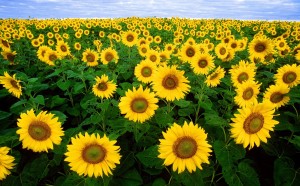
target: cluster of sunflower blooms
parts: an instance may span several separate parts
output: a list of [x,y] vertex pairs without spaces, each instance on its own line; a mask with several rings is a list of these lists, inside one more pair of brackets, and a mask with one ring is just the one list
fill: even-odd
[[[266,142],[270,132],[278,122],[273,119],[275,110],[289,102],[288,91],[300,83],[300,66],[295,64],[291,65],[285,65],[279,68],[275,76],[275,84],[270,86],[264,93],[263,101],[259,103],[258,98],[260,83],[255,81],[256,63],[275,63],[274,50],[276,46],[277,55],[285,55],[290,49],[284,38],[280,37],[275,41],[271,40],[262,33],[257,34],[248,44],[248,38],[236,39],[231,33],[225,36],[218,32],[210,35],[220,41],[216,46],[207,39],[197,43],[191,36],[181,45],[184,30],[180,29],[174,32],[174,44],[164,44],[164,50],[159,52],[149,46],[151,41],[161,43],[161,37],[149,37],[149,32],[145,27],[142,34],[147,37],[139,38],[139,32],[130,30],[120,32],[120,35],[111,35],[111,40],[120,41],[129,48],[137,45],[139,54],[144,58],[135,66],[134,74],[138,81],[147,84],[145,88],[139,86],[125,92],[125,96],[121,97],[118,105],[120,112],[127,119],[135,122],[142,123],[154,116],[158,106],[159,99],[164,99],[169,102],[182,99],[191,89],[189,80],[184,76],[185,72],[169,61],[171,55],[175,56],[183,63],[188,63],[195,74],[201,76],[205,76],[205,82],[208,87],[217,87],[226,73],[225,69],[215,62],[215,58],[227,63],[234,59],[236,52],[248,49],[249,61],[241,60],[237,65],[233,65],[229,71],[236,94],[234,101],[239,107],[238,111],[232,119],[231,128],[231,137],[245,148],[249,147],[260,146],[260,142]],[[162,134],[164,138],[159,140],[159,153],[158,157],[164,160],[164,166],[173,165],[173,171],[180,173],[186,170],[193,172],[197,168],[202,169],[201,163],[209,163],[208,159],[212,151],[204,129],[196,123],[185,121],[182,126],[175,123]],[[100,177],[111,175],[113,170],[121,160],[120,147],[116,145],[117,140],[111,140],[105,135],[81,133],[71,138],[65,154],[65,161],[69,163],[70,168],[80,175]],[[30,149],[34,152],[46,152],[61,143],[64,132],[58,118],[44,110],[35,115],[35,110],[31,109],[20,115],[17,124],[18,128],[17,133],[24,149]],[[40,45],[44,40],[43,34],[34,40],[29,30],[26,36],[32,39],[32,46],[37,47],[37,56],[39,60],[53,67],[56,61],[66,57],[74,57],[67,42],[64,41],[69,35],[55,35],[57,41],[55,50],[48,46]],[[96,51],[87,47],[82,53],[82,61],[91,67],[97,66],[99,60],[105,65],[111,62],[118,63],[119,57],[117,51],[112,46],[105,49],[101,49],[101,41],[95,40]],[[106,74],[96,78],[92,88],[94,94],[103,99],[108,99],[112,97],[116,90],[117,85]],[[22,87],[19,80],[5,72],[4,76],[0,76],[0,84],[16,97],[20,98],[22,94]],[[0,147],[0,180],[5,178],[14,165],[14,158],[8,154],[10,148]],[[10,43],[2,38],[0,44],[3,51],[2,56],[13,64],[15,53],[10,50]],[[76,28],[75,38],[80,38],[82,34],[89,35],[89,30],[81,30]],[[300,45],[294,48],[296,60],[300,60]],[[191,33],[187,31],[187,35],[204,36],[208,33],[202,32]],[[75,43],[74,47],[77,51],[81,51],[81,43]],[[54,32],[58,32],[59,27],[53,27]],[[99,31],[99,36],[103,37],[104,33]],[[116,25],[116,29],[120,30],[120,25]],[[166,25],[165,30],[171,29]],[[50,32],[49,38],[53,37]],[[54,44],[47,42],[50,46]]]

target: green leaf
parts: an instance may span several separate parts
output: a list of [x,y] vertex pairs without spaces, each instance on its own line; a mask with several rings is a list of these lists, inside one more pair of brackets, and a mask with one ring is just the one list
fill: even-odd
[[182,108],[188,107],[190,105],[191,101],[187,101],[182,99],[178,100],[176,100],[175,99],[174,104]]
[[76,82],[73,87],[74,87],[73,92],[75,94],[77,94],[82,93],[85,86],[83,83],[84,82]]
[[289,141],[292,143],[299,148],[300,148],[300,136],[293,135],[295,136],[292,137],[294,138]]
[[274,175],[273,173],[275,185],[279,186],[284,185],[295,186],[300,185],[300,173],[294,169],[294,162],[291,158],[287,157],[283,157],[276,159],[274,163]]
[[[131,169],[127,171],[122,175],[120,177],[122,178],[118,179],[114,179],[114,181],[116,181],[119,185],[126,186],[135,186],[142,185],[143,181],[138,171],[134,168],[132,169]],[[111,184],[114,185],[118,185],[116,184]]]
[[228,122],[226,120],[219,116],[217,112],[213,111],[209,112],[204,113],[204,116],[206,124],[213,126],[228,126]]
[[3,144],[7,144],[8,142],[12,143],[12,141],[15,141],[19,139],[18,135],[16,133],[17,128],[12,128],[5,130],[1,131],[0,136],[0,145]]
[[158,152],[158,146],[156,145],[154,146],[152,146],[143,151],[138,153],[136,156],[142,164],[146,166],[146,167],[150,167],[150,168],[154,167],[160,169],[162,169],[163,161],[162,159],[158,158],[159,153]]
[[216,140],[213,145],[213,148],[217,159],[223,168],[230,168],[236,161],[245,157],[246,152],[244,148],[240,145],[235,144],[234,141],[232,141],[228,144],[226,145],[223,141],[217,140]]
[[152,186],[163,186],[167,185],[167,184],[165,180],[161,178],[158,178],[154,180],[152,184]]
[[11,116],[12,114],[12,113],[1,111],[0,112],[0,120],[2,120],[7,118]]
[[57,118],[58,116],[58,119],[62,124],[66,121],[67,117],[65,114],[59,111],[57,111],[54,110],[50,112],[55,115]]
[[64,91],[65,91],[70,87],[71,83],[71,81],[66,81],[65,83],[65,81],[61,79],[56,83],[59,88]]
[[72,174],[69,174],[61,185],[62,186],[85,186],[84,182],[85,184],[85,182],[84,178],[75,173],[70,173]]
[[155,113],[154,117],[157,124],[162,128],[164,128],[168,126],[173,123],[174,118],[170,116],[171,115],[167,113],[163,110],[165,109],[160,108],[159,107]]
[[43,95],[38,95],[34,98],[30,98],[30,101],[34,101],[33,102],[41,105],[45,105],[44,95],[43,97]]
[[196,112],[195,111],[193,108],[191,108],[187,107],[189,108],[182,108],[178,110],[178,115],[181,116],[188,116]]
[[54,96],[52,96],[50,102],[50,108],[51,108],[62,105],[62,104],[66,103],[67,99],[66,101],[66,98],[61,98],[60,96],[56,95]]
[[190,173],[186,170],[183,172],[179,174],[177,172],[173,172],[173,175],[176,180],[182,183],[187,186],[205,186],[206,184],[204,183],[201,171],[197,168],[195,172],[191,173]]
[[[256,186],[260,185],[258,174],[256,172],[246,161],[243,161],[238,164],[238,169],[237,174],[242,182],[244,186],[248,186],[246,185],[252,186]],[[233,184],[235,183],[234,181]]]
[[10,107],[10,111],[16,114],[18,114],[26,109],[26,106],[22,105],[27,103],[27,100],[21,100],[15,103]]

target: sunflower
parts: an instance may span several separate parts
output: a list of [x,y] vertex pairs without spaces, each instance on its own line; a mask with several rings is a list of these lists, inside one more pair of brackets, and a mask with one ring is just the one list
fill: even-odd
[[152,49],[148,51],[146,55],[146,59],[147,59],[152,62],[156,64],[159,64],[160,60],[160,53],[157,51]]
[[148,52],[150,51],[150,49],[149,45],[145,44],[138,46],[138,49],[139,53],[142,57],[146,57]]
[[185,94],[189,92],[190,88],[189,84],[189,80],[184,76],[184,71],[177,70],[175,66],[167,67],[169,66],[162,66],[157,69],[153,75],[152,83],[154,91],[158,93],[157,94],[160,98],[164,98],[168,101],[173,101],[176,99],[178,100],[184,98]]
[[67,149],[65,161],[69,163],[71,170],[77,172],[80,176],[97,177],[106,175],[107,176],[112,175],[112,169],[116,168],[116,164],[120,164],[120,160],[121,156],[119,153],[120,147],[115,145],[117,141],[115,140],[110,140],[104,133],[104,137],[100,137],[99,134],[91,134],[85,133],[83,136],[81,133],[76,136],[71,138],[71,144],[67,145]]
[[5,179],[11,172],[10,173],[10,169],[13,169],[13,166],[16,165],[12,162],[16,159],[12,156],[8,155],[10,148],[6,147],[0,147],[0,181]]
[[82,61],[86,62],[88,66],[94,66],[98,65],[98,62],[97,62],[99,58],[99,56],[97,52],[88,48],[89,49],[87,49],[83,52],[83,56]]
[[10,42],[2,38],[0,38],[0,47],[4,50],[10,50]]
[[258,148],[260,145],[260,141],[267,143],[267,138],[270,138],[269,131],[273,131],[273,127],[280,122],[273,119],[274,113],[274,108],[270,103],[265,102],[261,103],[255,104],[248,107],[243,107],[242,109],[238,109],[239,114],[234,114],[235,118],[232,118],[233,123],[231,123],[231,137],[234,138],[237,144],[242,144],[245,149],[249,145],[249,149],[253,148],[255,144]]
[[101,51],[101,55],[100,58],[102,63],[104,64],[108,64],[109,62],[114,61],[116,63],[117,63],[119,58],[118,54],[116,50],[110,47],[108,48],[107,48]]
[[257,57],[263,58],[267,55],[274,52],[273,51],[274,48],[272,40],[271,40],[264,36],[260,36],[255,38],[249,43],[248,50],[250,55],[253,55]]
[[224,43],[219,43],[215,48],[215,53],[219,59],[223,60],[226,59],[229,53],[229,49],[230,51],[231,49],[227,47],[228,45]]
[[11,94],[19,99],[22,94],[22,86],[20,84],[20,80],[18,80],[15,78],[16,74],[13,75],[13,77],[11,76],[6,72],[4,72],[4,76],[0,76],[0,84],[2,84],[4,88],[6,88],[10,94],[11,92]]
[[172,54],[175,47],[173,44],[169,43],[164,46],[164,51],[169,52],[167,53]]
[[155,111],[158,107],[159,106],[155,103],[159,102],[152,91],[151,93],[149,88],[146,88],[144,91],[142,86],[141,86],[137,89],[133,86],[133,91],[129,90],[126,92],[124,97],[121,97],[120,101],[119,106],[121,113],[122,114],[126,114],[125,117],[126,118],[133,121],[142,123],[147,120],[151,118],[155,113]]
[[266,90],[264,94],[263,102],[270,102],[274,107],[276,109],[288,103],[290,99],[288,95],[290,89],[287,85],[283,84],[275,84],[277,85],[272,85],[268,88]]
[[77,43],[74,43],[74,49],[78,51],[81,50],[81,44],[79,42],[75,42]]
[[209,164],[208,156],[209,158],[210,154],[208,153],[212,152],[211,147],[207,141],[207,135],[202,127],[198,127],[198,124],[193,124],[193,121],[188,124],[185,120],[183,127],[175,123],[167,131],[162,133],[164,138],[165,139],[160,139],[159,150],[158,148],[159,153],[158,157],[164,160],[164,165],[168,166],[172,164],[173,171],[178,171],[178,173],[182,173],[186,169],[191,173],[197,170],[196,168],[202,169],[201,163],[205,163]]
[[138,34],[136,32],[129,30],[125,32],[122,35],[122,40],[123,44],[127,45],[125,46],[131,47],[135,45],[136,43],[137,45],[138,39]]
[[69,47],[68,43],[67,43],[63,41],[59,41],[58,43],[57,41],[56,50],[62,57],[68,56],[66,55],[71,55],[70,51],[70,47]]
[[200,55],[195,58],[191,61],[191,66],[193,69],[194,73],[199,74],[205,74],[205,75],[209,73],[209,71],[215,67],[214,61],[214,57],[207,53],[201,53]]
[[51,50],[51,48],[47,46],[43,45],[39,47],[37,51],[37,56],[39,60],[44,61],[46,60],[45,57],[46,52],[49,50]]
[[252,104],[257,103],[257,95],[259,94],[259,90],[260,84],[258,84],[254,81],[247,81],[238,86],[236,91],[237,93],[237,94],[234,98],[235,103],[240,107],[246,107]]
[[14,51],[13,52],[10,50],[3,50],[1,53],[1,54],[5,60],[7,60],[11,63],[9,64],[14,64],[14,60],[17,53]]
[[48,64],[48,65],[52,66],[56,65],[53,63],[57,60],[60,60],[61,58],[60,54],[58,52],[51,49],[50,49],[46,51],[45,54],[44,61],[42,61]]
[[278,69],[276,74],[274,75],[276,84],[280,84],[282,83],[288,85],[289,87],[293,87],[298,85],[300,82],[300,66],[295,64],[291,64],[293,65],[285,65],[281,67]]
[[243,83],[249,81],[254,81],[255,74],[256,70],[256,67],[254,63],[250,63],[246,62],[243,60],[241,60],[238,65],[234,65],[229,71],[229,72],[231,75],[231,80],[233,84],[233,86],[237,88],[238,87]]
[[220,81],[225,75],[225,70],[219,66],[211,73],[211,74],[207,76],[205,82],[208,85],[206,86],[215,87],[220,84],[221,81]]
[[148,83],[152,81],[153,75],[156,69],[156,65],[152,62],[148,60],[142,60],[135,68],[134,73],[138,80],[144,83]]
[[38,39],[35,39],[31,40],[31,43],[33,47],[39,47],[41,43],[40,43]]
[[300,53],[299,51],[296,55],[295,53],[295,57],[298,63],[300,63]]
[[181,48],[179,52],[179,56],[182,61],[185,62],[190,62],[199,55],[200,51],[199,49],[199,45],[190,45],[189,43],[185,43]]
[[97,96],[101,98],[108,98],[112,97],[113,94],[116,90],[116,84],[111,81],[109,81],[108,76],[104,75],[102,75],[100,79],[98,76],[95,78],[96,82],[93,86],[93,93]]
[[19,129],[15,132],[21,136],[19,140],[23,142],[22,143],[23,148],[31,149],[35,152],[48,152],[48,149],[53,149],[53,144],[59,145],[62,139],[61,138],[64,134],[64,133],[61,127],[61,122],[58,121],[59,118],[54,116],[54,114],[48,113],[46,111],[42,111],[36,116],[32,108],[26,113],[22,113],[19,118],[17,124]]

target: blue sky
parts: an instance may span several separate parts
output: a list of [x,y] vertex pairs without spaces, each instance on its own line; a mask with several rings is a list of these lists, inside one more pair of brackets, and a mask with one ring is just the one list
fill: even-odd
[[216,0],[210,0],[212,1],[202,0],[145,0],[0,0],[0,18],[29,18],[29,16],[32,18],[108,18],[129,17],[133,16],[142,17],[170,17],[201,18],[225,18],[236,19],[259,20],[300,20],[300,0]]

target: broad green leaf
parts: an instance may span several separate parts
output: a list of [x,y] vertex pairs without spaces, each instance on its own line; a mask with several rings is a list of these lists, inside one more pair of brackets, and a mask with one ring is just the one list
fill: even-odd
[[300,136],[293,135],[295,136],[293,136],[294,138],[289,141],[292,143],[299,148],[300,148]]
[[62,104],[66,103],[67,99],[66,101],[66,98],[61,98],[60,96],[56,95],[54,96],[53,96],[49,99],[51,99],[50,102],[50,108],[51,108],[62,105]]
[[213,147],[216,157],[220,164],[221,164],[222,168],[227,169],[229,168],[235,163],[239,160],[245,157],[246,152],[244,148],[240,145],[235,144],[235,143],[236,142],[232,141],[228,144],[226,144],[222,141],[218,140],[214,142]]
[[189,106],[191,102],[189,101],[183,100],[185,99],[179,99],[181,100],[176,100],[175,99],[174,104],[182,108],[188,107]]
[[155,118],[155,122],[162,128],[164,128],[168,126],[173,123],[174,119],[174,118],[169,115],[171,114],[166,113],[162,108],[158,108],[155,113],[154,118]]
[[31,98],[29,99],[35,103],[42,105],[46,105],[45,104],[44,96],[42,95],[38,95],[34,98]]
[[274,175],[274,181],[276,186],[280,186],[284,185],[289,186],[296,186],[300,185],[300,173],[298,168],[297,172],[294,168],[294,162],[291,158],[287,157],[283,157],[276,159],[274,163],[274,172],[273,177]]
[[143,151],[138,153],[136,156],[140,161],[141,163],[147,167],[154,167],[160,169],[162,169],[163,161],[162,159],[158,158],[159,153],[158,150],[158,146],[156,145],[154,146],[152,146]]
[[57,82],[57,85],[61,90],[66,91],[71,85],[72,84],[71,81],[65,81],[61,79]]
[[11,116],[12,114],[12,113],[1,111],[0,112],[0,120],[2,120]]
[[58,121],[60,121],[63,125],[65,121],[66,121],[67,117],[65,114],[59,111],[54,110],[50,112],[56,116],[54,117],[58,117]]
[[120,178],[116,178],[112,180],[112,185],[116,185],[129,186],[135,186],[142,185],[143,181],[141,176],[138,171],[134,168],[132,169],[130,169],[124,173],[125,174],[120,175]]
[[208,112],[204,113],[204,115],[205,121],[207,125],[216,126],[228,126],[228,122],[226,120],[219,116],[217,112],[211,111],[212,112]]
[[15,103],[10,107],[10,111],[14,113],[14,114],[18,114],[26,109],[26,106],[29,106],[25,104],[27,103],[27,100],[21,100]]
[[158,178],[154,180],[152,184],[152,186],[163,186],[167,185],[167,184],[165,180],[161,178]]
[[178,110],[178,115],[181,116],[188,116],[196,112],[195,111],[193,108],[191,108],[187,107],[189,108],[182,108]]

